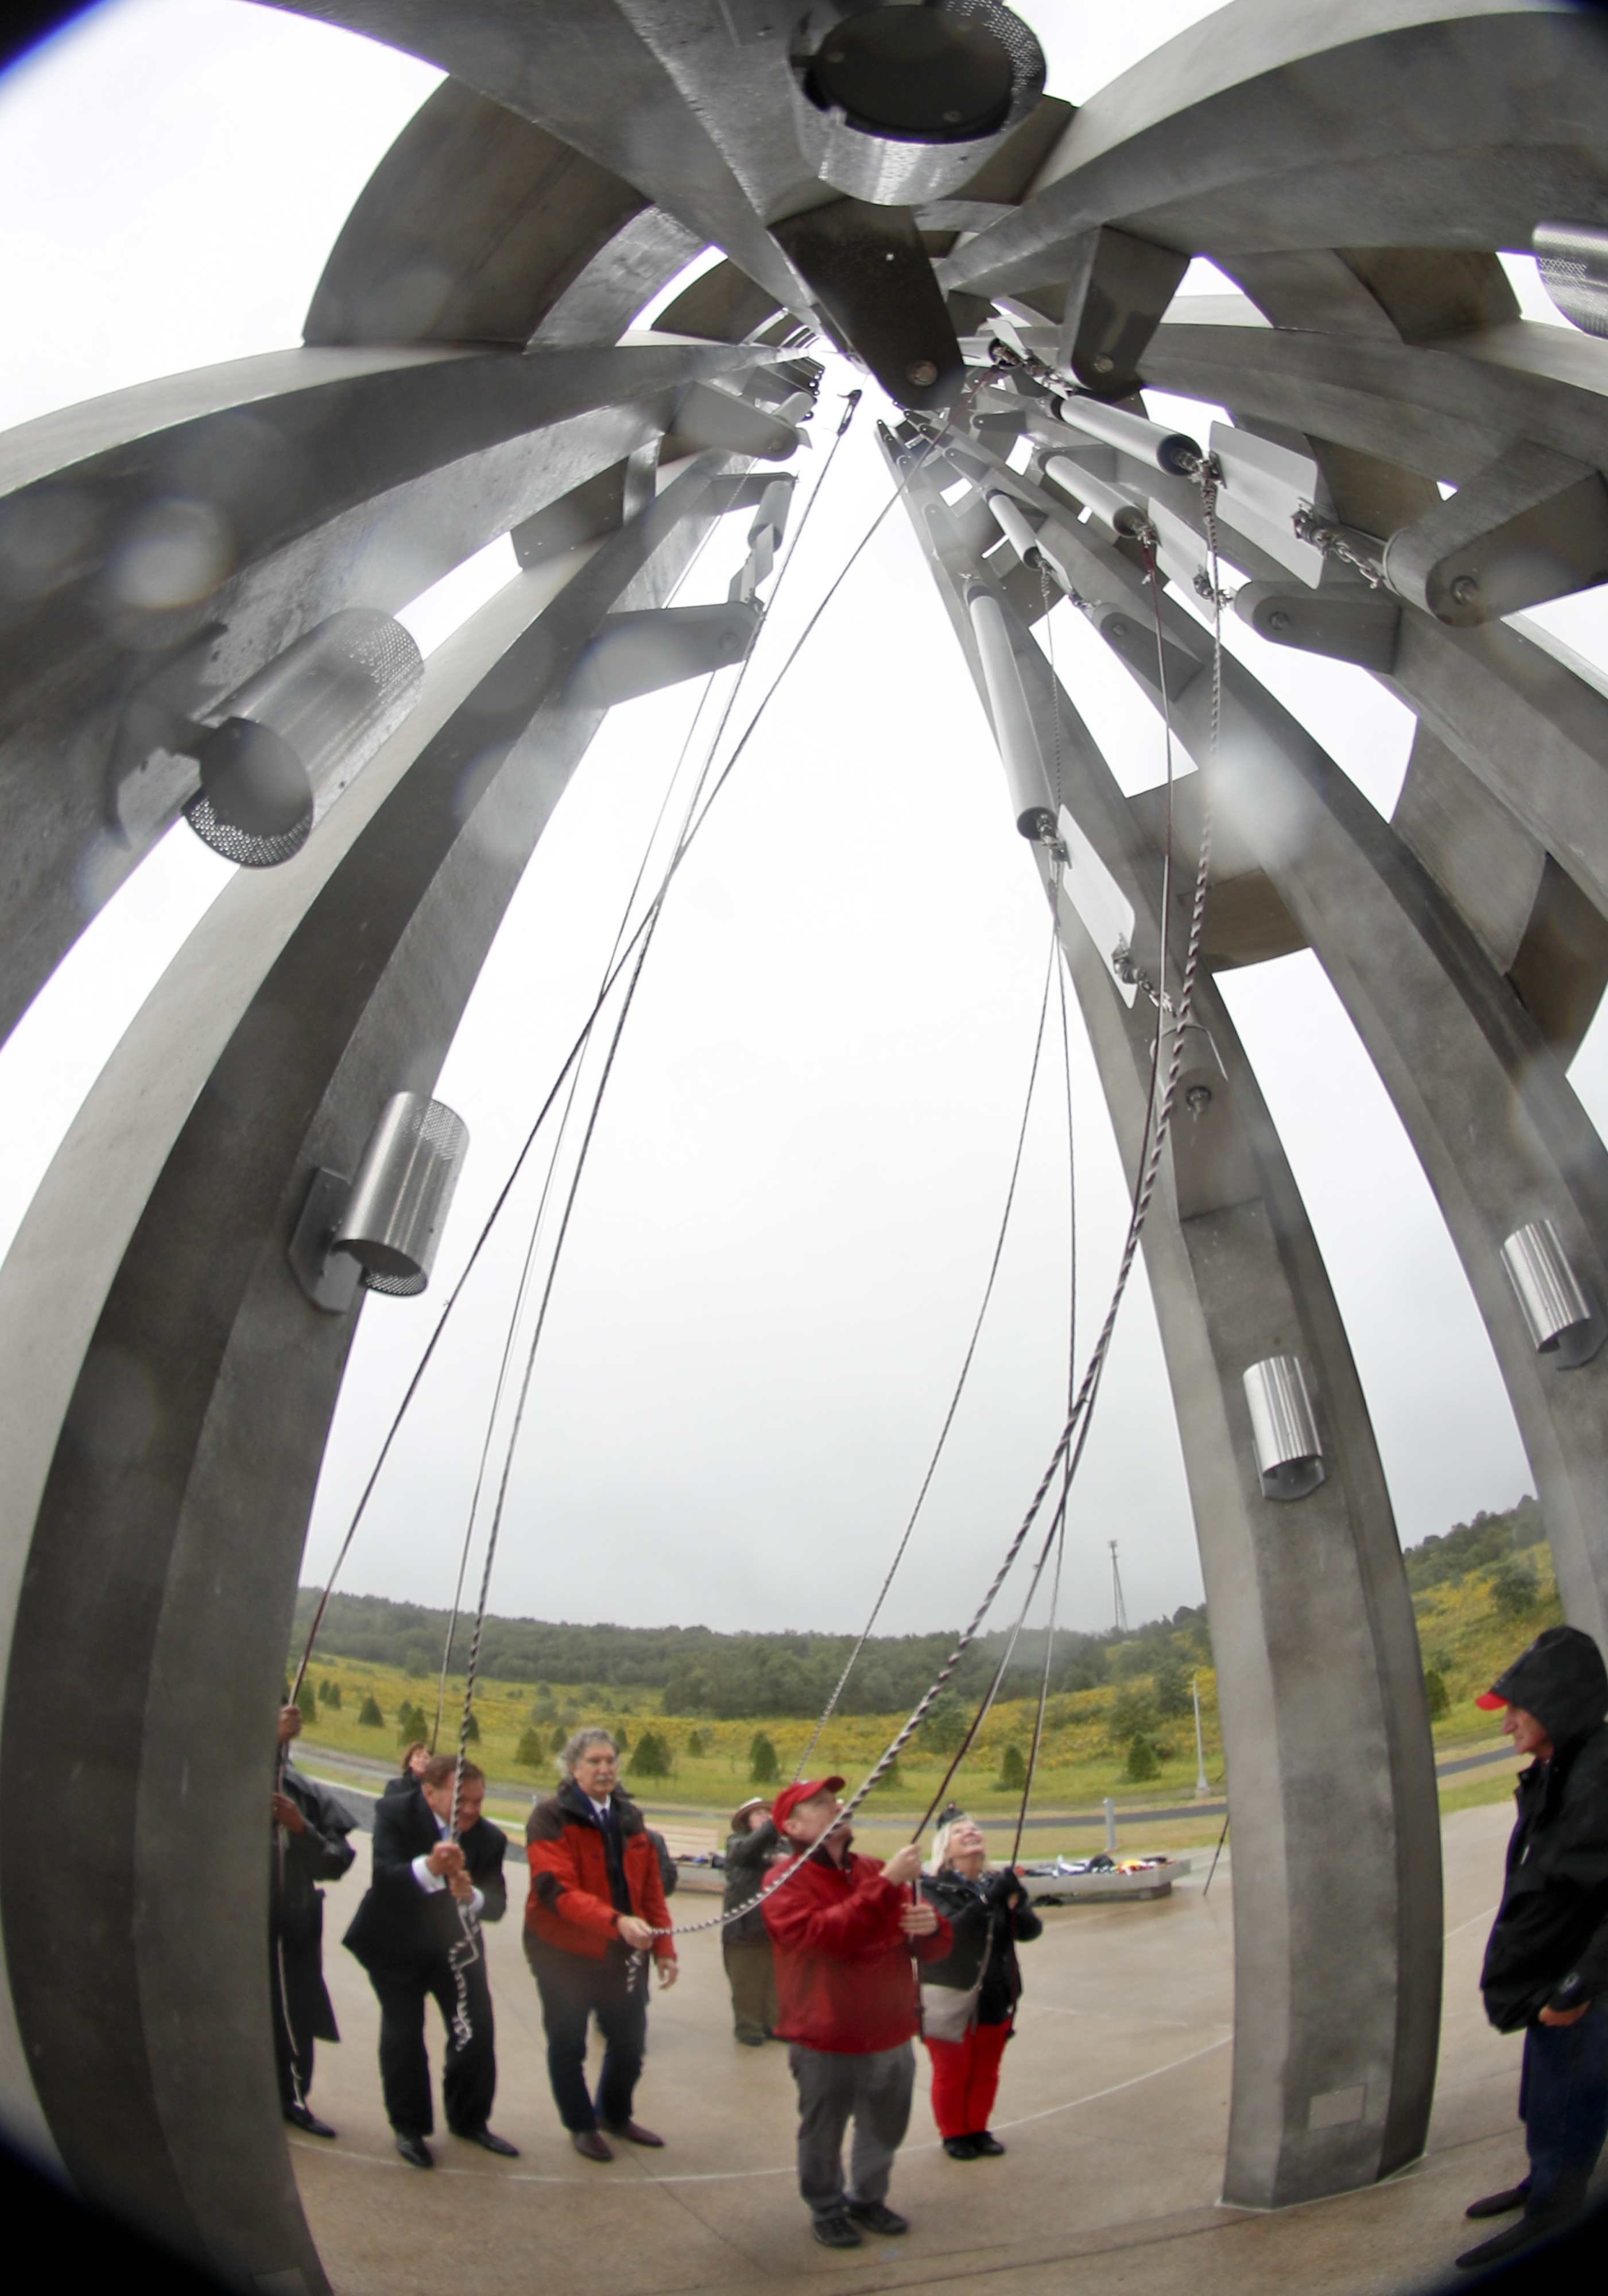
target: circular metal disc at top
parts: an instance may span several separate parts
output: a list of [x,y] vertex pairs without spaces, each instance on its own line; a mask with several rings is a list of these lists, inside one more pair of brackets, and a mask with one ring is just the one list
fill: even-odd
[[846,19],[828,34],[810,63],[806,86],[822,109],[840,108],[857,128],[897,140],[924,142],[964,141],[989,134],[1004,122],[1013,94],[1012,62],[1005,45],[982,25],[928,7],[895,5]]

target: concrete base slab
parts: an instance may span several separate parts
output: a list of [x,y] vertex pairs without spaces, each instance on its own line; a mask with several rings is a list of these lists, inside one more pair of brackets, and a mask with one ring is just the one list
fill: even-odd
[[[508,2162],[439,2136],[431,2175],[399,2161],[381,2108],[375,2058],[377,2010],[365,1978],[336,1941],[326,1947],[326,1970],[344,2041],[319,2049],[312,2100],[340,2140],[292,2139],[297,2180],[324,2260],[340,2296],[436,2296],[447,2279],[484,2284],[539,2268],[546,2296],[656,2296],[706,2289],[787,2296],[829,2279],[857,2295],[918,2285],[1004,2296],[1054,2269],[1059,2284],[1144,2296],[1258,2296],[1405,2290],[1435,2282],[1470,2237],[1462,2212],[1469,2200],[1522,2174],[1522,2137],[1514,2117],[1520,2044],[1487,2026],[1475,1987],[1510,1821],[1502,1806],[1455,1812],[1443,1824],[1448,1915],[1446,2007],[1435,2115],[1426,2159],[1382,2186],[1265,2217],[1218,2206],[1232,2061],[1232,1869],[1226,1860],[1205,1898],[1202,1870],[1156,1902],[1048,1911],[1044,1939],[1022,1952],[1026,1992],[994,2120],[1005,2158],[957,2164],[942,2153],[932,2126],[923,2052],[910,2136],[896,2168],[892,2202],[913,2220],[909,2235],[841,2255],[815,2246],[793,2179],[794,2100],[783,2048],[734,2044],[716,1933],[686,1939],[677,1987],[654,1995],[638,2116],[668,2139],[660,2153],[622,2148],[611,2167],[582,2162],[558,2123],[547,2088],[540,2013],[514,1915],[487,1935],[498,2030],[499,2091],[492,2125],[521,2150]],[[367,1839],[357,1866],[326,1906],[328,1936],[337,1940],[365,1884]],[[685,1920],[710,1910],[694,1897],[675,1901]],[[431,2058],[439,2064],[440,2030],[431,2013]]]

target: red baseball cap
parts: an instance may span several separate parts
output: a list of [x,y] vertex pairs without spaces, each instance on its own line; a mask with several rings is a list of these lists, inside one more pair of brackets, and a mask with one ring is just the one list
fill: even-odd
[[772,1820],[779,1831],[787,1818],[798,1806],[828,1792],[835,1792],[843,1787],[845,1781],[842,1776],[830,1776],[811,1781],[797,1782],[785,1786],[775,1799],[771,1808]]
[[1503,1710],[1510,1702],[1497,1691],[1493,1690],[1476,1696],[1474,1702],[1478,1708],[1489,1711]]

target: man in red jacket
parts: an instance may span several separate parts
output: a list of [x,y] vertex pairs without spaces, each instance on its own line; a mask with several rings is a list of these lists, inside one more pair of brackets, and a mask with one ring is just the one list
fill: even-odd
[[[862,2244],[862,2227],[890,2236],[906,2232],[908,2221],[885,2205],[893,2158],[907,2128],[915,2070],[912,2040],[919,2027],[918,1991],[913,1960],[942,1960],[952,1949],[950,1925],[931,1906],[907,1894],[921,1872],[921,1850],[910,1844],[885,1863],[851,1852],[851,1832],[840,1823],[841,1776],[790,1784],[773,1804],[773,1823],[798,1854],[762,1909],[774,1949],[779,2010],[775,2030],[787,2043],[800,2103],[799,2162],[800,2192],[811,2212],[813,2236],[824,2245],[844,2250]],[[850,2118],[855,2125],[847,2187],[842,2165],[842,2140]]]
[[[632,2118],[633,2095],[644,2055],[650,1948],[663,1986],[675,1982],[677,1966],[669,1925],[657,1857],[639,1811],[618,1787],[618,1751],[611,1734],[598,1727],[573,1733],[559,1759],[564,1780],[557,1794],[536,1806],[526,1826],[531,1886],[527,1903],[524,1943],[542,2001],[550,2081],[562,2120],[582,2157],[603,2163],[615,2157],[599,2123],[618,2139],[658,2149],[663,2140]],[[595,2105],[584,2071],[589,2020],[595,2013],[606,2045]]]

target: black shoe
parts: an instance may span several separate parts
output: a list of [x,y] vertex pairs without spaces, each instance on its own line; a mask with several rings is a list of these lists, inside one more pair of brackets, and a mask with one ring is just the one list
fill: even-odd
[[890,2237],[904,2234],[909,2228],[909,2221],[881,2202],[850,2202],[847,2204],[846,2213],[853,2222],[883,2236]]
[[316,2116],[308,2107],[303,2104],[285,2107],[283,2114],[286,2122],[296,2127],[311,2135],[328,2139],[334,2139],[338,2134],[333,2128]]
[[499,2157],[519,2158],[519,2149],[483,2126],[477,2129],[458,2130],[452,2132],[463,2140],[474,2144]]
[[596,2129],[571,2131],[572,2148],[583,2157],[595,2161],[608,2162],[614,2159],[612,2149]]
[[1495,2264],[1561,2232],[1572,2218],[1570,2210],[1548,2210],[1534,2216],[1527,2214],[1520,2222],[1457,2257],[1455,2261],[1458,2269],[1473,2270]]
[[608,2133],[618,2140],[636,2145],[654,2149],[663,2149],[665,2139],[632,2120],[621,2124],[605,2123]]
[[1007,2148],[987,2129],[972,2134],[970,2140],[977,2155],[982,2157],[997,2157],[1005,2154]]
[[763,2047],[767,2036],[761,2033],[745,2032],[738,2032],[734,2036],[740,2045],[756,2047]]
[[949,2158],[958,2161],[972,2161],[980,2156],[975,2138],[968,2136],[959,2136],[942,2139],[943,2151]]
[[819,2243],[829,2248],[846,2250],[863,2246],[862,2235],[845,2212],[829,2216],[813,2218],[811,2226],[813,2237]]
[[415,2168],[428,2169],[434,2167],[433,2158],[422,2136],[397,2131],[395,2140],[397,2151],[404,2160]]
[[1473,2220],[1497,2217],[1524,2208],[1529,2194],[1529,2182],[1528,2177],[1517,2185],[1478,2199],[1464,2210],[1465,2216]]

